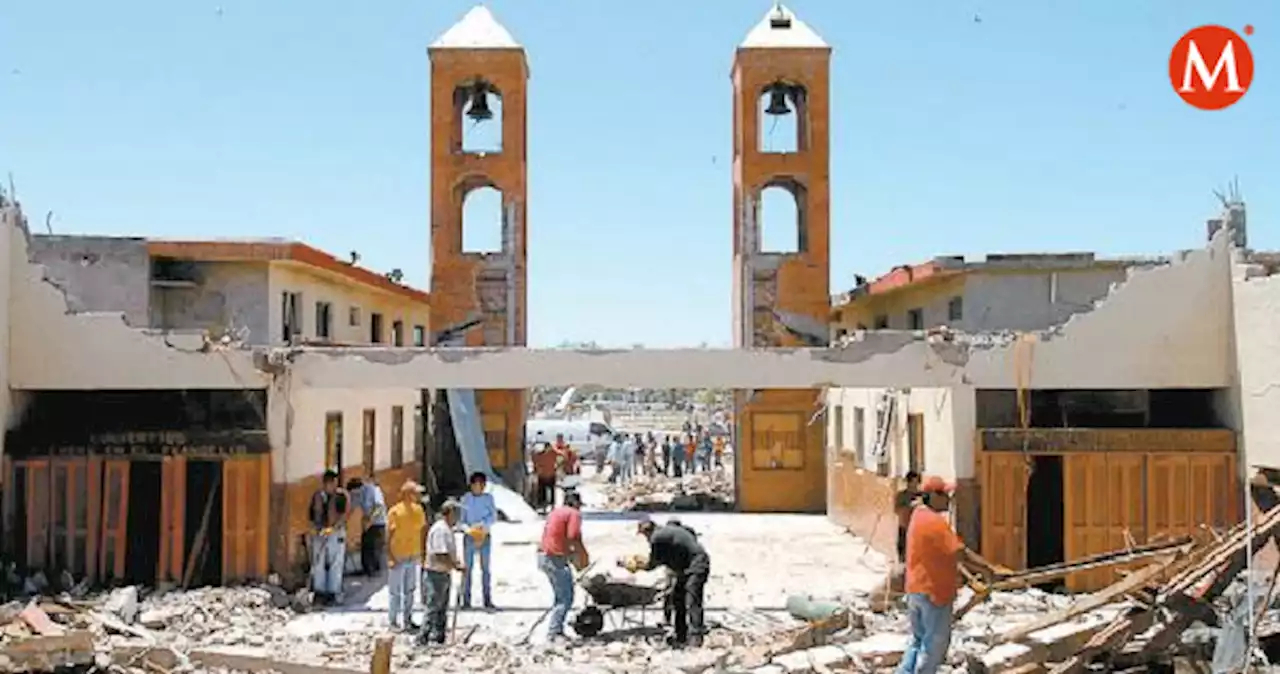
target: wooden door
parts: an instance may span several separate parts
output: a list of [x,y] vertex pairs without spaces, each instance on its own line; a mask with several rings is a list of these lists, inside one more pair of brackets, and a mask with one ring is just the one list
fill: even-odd
[[1203,527],[1226,528],[1239,521],[1240,508],[1235,471],[1235,456],[1224,453],[1160,453],[1150,455],[1147,472],[1147,527],[1152,541],[1186,535],[1202,538],[1212,538],[1212,533]]
[[47,460],[19,461],[14,465],[25,473],[25,502],[26,536],[26,562],[29,568],[47,568],[50,560],[49,554],[50,540],[49,534],[50,520],[50,508],[52,499],[49,464]]
[[89,472],[91,462],[88,458],[54,460],[50,466],[51,473],[50,564],[52,568],[69,570],[77,579],[92,574],[93,565],[90,550],[93,545],[90,527],[91,498]]
[[331,412],[326,415],[325,428],[325,470],[331,469],[341,473],[343,465],[343,416],[341,412]]
[[982,535],[981,539],[982,553],[990,561],[1015,569],[1023,569],[1026,563],[1026,496],[1028,473],[1027,459],[1020,453],[984,452],[982,460],[982,513]]
[[[1065,561],[1071,561],[1085,556],[1110,552],[1146,542],[1145,456],[1141,454],[1083,453],[1064,455],[1064,513]],[[1115,581],[1115,566],[1071,575],[1066,579],[1068,588],[1074,591],[1096,590]]]
[[129,477],[130,462],[126,460],[105,460],[103,464],[103,512],[99,551],[99,578],[104,580],[123,579],[125,575],[125,565],[127,546],[127,536]]
[[369,476],[373,475],[376,467],[376,409],[364,409],[362,417],[362,460],[364,471],[364,475]]
[[924,421],[922,414],[913,413],[907,415],[908,428],[909,460],[909,470],[922,474],[925,470],[925,454]]
[[228,458],[223,464],[222,495],[223,520],[222,569],[224,583],[264,578],[267,573],[267,538],[270,480],[269,456]]
[[167,457],[163,459],[161,481],[161,529],[160,554],[157,569],[157,583],[178,583],[182,582],[185,560],[186,478],[187,461],[186,457]]

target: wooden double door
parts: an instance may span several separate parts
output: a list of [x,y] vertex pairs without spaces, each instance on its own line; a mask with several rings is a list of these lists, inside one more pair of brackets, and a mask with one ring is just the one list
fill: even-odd
[[[1061,454],[1063,507],[1062,533],[1065,561],[1183,535],[1198,537],[1213,535],[1207,528],[1227,528],[1239,522],[1240,496],[1235,454],[1223,452],[1073,452]],[[993,561],[1013,568],[1025,568],[1027,556],[1027,513],[1029,470],[1033,455],[995,451],[983,453],[981,476],[982,503],[981,508],[983,554]],[[1113,568],[1070,575],[1066,582],[1071,590],[1095,590],[1115,580]]]
[[[221,511],[222,531],[188,532],[187,481],[188,459],[181,457],[122,459],[95,457],[14,460],[10,465],[4,506],[6,530],[10,535],[24,531],[23,560],[30,569],[64,570],[95,583],[126,579],[129,574],[127,563],[130,544],[156,544],[156,583],[182,583],[189,554],[199,536],[221,536],[223,582],[265,577],[267,570],[267,536],[270,482],[269,459],[266,455],[221,459],[217,480],[221,487]],[[133,463],[145,461],[160,463],[159,492],[155,497],[130,498]],[[130,508],[159,508],[159,536],[137,535],[130,539]],[[199,511],[194,518],[197,528],[203,518]],[[154,485],[146,489],[154,494]]]

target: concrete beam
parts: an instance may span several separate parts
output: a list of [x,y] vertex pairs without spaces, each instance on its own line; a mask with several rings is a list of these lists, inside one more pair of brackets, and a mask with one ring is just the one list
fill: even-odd
[[516,389],[544,386],[594,385],[611,388],[676,388],[805,389],[832,387],[943,386],[960,384],[971,346],[955,343],[930,343],[917,333],[868,333],[861,342],[835,348],[720,349],[670,349],[590,350],[505,348],[438,348],[434,349],[378,348],[342,349],[308,348],[287,352],[294,382],[318,388],[365,388],[372,387]]

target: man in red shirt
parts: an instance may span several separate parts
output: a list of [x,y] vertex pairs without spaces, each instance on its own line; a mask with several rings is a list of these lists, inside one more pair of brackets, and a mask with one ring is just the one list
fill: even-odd
[[548,640],[563,639],[565,622],[574,600],[574,577],[570,566],[572,560],[586,561],[587,551],[582,539],[581,498],[575,491],[565,494],[564,505],[554,508],[547,516],[539,549],[539,566],[549,579],[553,591],[554,601],[549,617]]
[[896,674],[934,674],[945,660],[951,638],[953,606],[959,583],[958,562],[965,547],[942,514],[949,510],[954,487],[938,477],[929,477],[918,488],[923,502],[913,510],[907,532],[905,589],[911,628],[911,639]]

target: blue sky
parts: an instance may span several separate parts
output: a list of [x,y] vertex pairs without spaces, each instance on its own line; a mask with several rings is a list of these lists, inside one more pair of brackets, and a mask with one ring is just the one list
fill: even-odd
[[[832,45],[832,292],[851,286],[854,273],[876,276],[894,265],[943,254],[1067,250],[1150,255],[1199,245],[1216,204],[1210,191],[1238,175],[1249,210],[1253,247],[1280,248],[1280,3],[1185,0],[1038,2],[793,0],[789,6]],[[355,248],[374,269],[402,268],[415,286],[428,279],[428,44],[474,4],[455,0],[293,0],[9,0],[0,7],[0,170],[10,171],[35,226],[52,210],[55,231],[180,237],[277,236],[297,238],[340,255]],[[488,4],[528,52],[531,66],[529,129],[530,341],[541,346],[565,340],[654,345],[729,344],[731,325],[731,62],[734,48],[769,8],[768,0],[555,1],[507,0]],[[1255,80],[1243,102],[1223,112],[1197,112],[1174,95],[1166,75],[1169,51],[1183,31],[1204,23],[1254,27]]]

